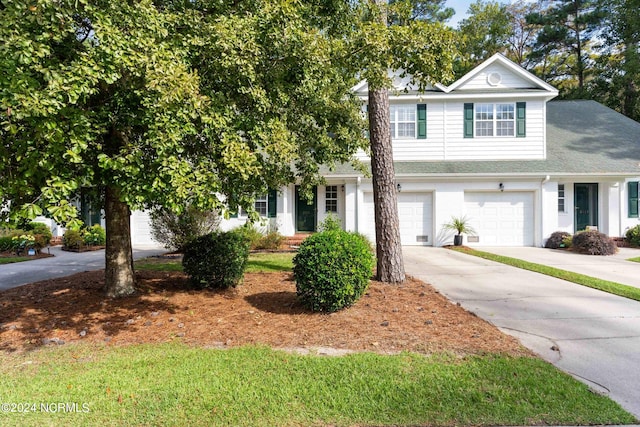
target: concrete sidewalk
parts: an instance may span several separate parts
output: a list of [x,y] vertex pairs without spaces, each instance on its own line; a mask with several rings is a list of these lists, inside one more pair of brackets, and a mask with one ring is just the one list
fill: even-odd
[[[453,302],[458,302],[465,308],[497,326],[505,332],[519,338],[524,345],[561,369],[615,400],[636,417],[640,416],[640,303],[551,277],[440,248],[420,247],[403,247],[406,273],[433,285]],[[518,258],[517,253],[508,255]]]
[[[0,291],[22,285],[52,278],[62,277],[80,272],[104,269],[105,261],[105,255],[104,250],[93,251],[80,253],[62,251],[60,246],[49,248],[54,257],[43,258],[31,261],[0,265]],[[133,249],[134,259],[165,253],[165,249],[157,247],[139,247]]]
[[560,269],[574,272],[597,278],[640,288],[640,263],[627,261],[630,258],[640,257],[640,249],[622,248],[615,255],[607,256],[592,256],[564,250],[556,250],[533,247],[484,247],[479,249],[486,252],[519,259]]

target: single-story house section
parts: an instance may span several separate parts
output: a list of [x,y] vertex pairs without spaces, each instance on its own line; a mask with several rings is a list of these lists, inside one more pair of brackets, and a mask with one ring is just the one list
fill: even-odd
[[[477,234],[466,238],[466,244],[473,246],[542,246],[553,231],[561,230],[573,233],[592,226],[612,237],[624,236],[626,229],[639,224],[640,124],[594,101],[550,101],[559,94],[556,89],[498,53],[449,86],[437,84],[420,93],[408,80],[396,75],[390,98],[391,129],[397,187],[401,239],[404,245],[427,245],[440,246],[453,243],[453,233],[442,228],[454,216],[467,216]],[[314,200],[309,204],[300,197],[294,184],[263,195],[256,200],[256,208],[265,219],[265,223],[287,236],[314,231],[328,214],[338,215],[345,229],[360,232],[375,240],[374,211],[371,179],[363,176],[349,166],[345,165],[325,173],[326,185],[317,187]],[[132,216],[132,235],[134,244],[150,243],[148,215],[137,212]],[[228,229],[246,223],[243,214],[223,222],[222,227]],[[367,84],[363,81],[353,89],[361,98],[366,112]],[[369,159],[365,153],[358,153],[360,160],[367,164]]]

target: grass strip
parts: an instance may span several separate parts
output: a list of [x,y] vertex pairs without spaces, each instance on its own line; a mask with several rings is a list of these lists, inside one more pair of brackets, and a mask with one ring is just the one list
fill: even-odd
[[34,259],[36,259],[32,257],[0,257],[0,264],[5,264],[21,262],[28,261]]
[[[295,253],[285,252],[257,252],[250,254],[245,271],[247,273],[274,272],[291,271],[293,267],[292,259]],[[154,257],[150,257],[139,260],[135,262],[135,268],[139,270],[170,271],[183,271],[182,267],[181,260],[168,258]]]
[[636,262],[640,263],[640,257],[636,257],[627,259],[629,261]]
[[[177,343],[121,347],[88,345],[49,348],[22,355],[0,355],[0,386],[3,403],[36,404],[37,410],[21,413],[0,410],[0,424],[4,426],[76,425],[267,426],[331,425],[340,426],[361,425],[392,426],[424,425],[443,426],[468,425],[588,425],[625,424],[637,421],[609,398],[591,392],[588,387],[543,361],[535,358],[491,355],[461,357],[443,354],[429,356],[407,353],[392,356],[362,353],[341,357],[301,356],[261,347],[245,347],[227,350],[193,348]],[[71,403],[78,410],[43,411],[41,402],[46,404]]]
[[523,269],[543,274],[565,280],[574,283],[638,301],[640,301],[640,288],[636,288],[631,286],[587,276],[582,274],[534,263],[529,262],[515,258],[507,257],[466,247],[451,247],[452,250]]

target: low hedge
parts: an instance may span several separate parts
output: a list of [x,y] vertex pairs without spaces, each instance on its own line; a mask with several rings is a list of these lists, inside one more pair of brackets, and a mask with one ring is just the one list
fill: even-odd
[[249,255],[249,243],[242,233],[230,231],[228,232],[215,232],[198,237],[186,244],[182,263],[184,271],[190,278],[193,286],[200,289],[207,288],[218,288],[222,289],[236,286],[242,280]]

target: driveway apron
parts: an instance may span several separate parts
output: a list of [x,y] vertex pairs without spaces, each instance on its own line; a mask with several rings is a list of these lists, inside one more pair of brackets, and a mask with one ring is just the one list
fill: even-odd
[[[62,251],[60,247],[52,247],[49,252],[55,256],[31,261],[0,265],[0,291],[29,283],[65,276],[80,272],[103,269],[105,264],[105,255],[104,250],[93,251],[80,253]],[[167,251],[160,248],[133,248],[134,259],[160,254]]]
[[523,344],[557,367],[589,385],[597,391],[608,395],[637,417],[640,417],[640,312],[640,302],[616,296],[558,279],[441,248],[419,247],[403,247],[406,273],[433,285],[452,301],[460,303],[463,307],[495,325],[505,332],[518,338]]

